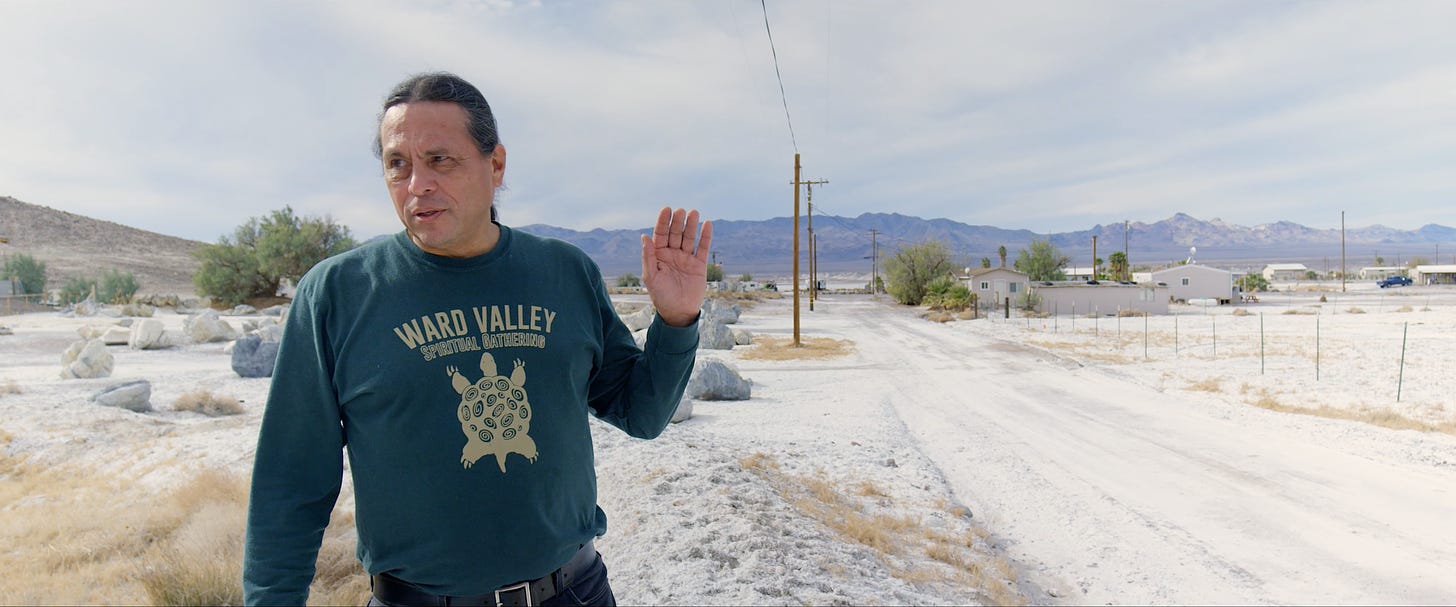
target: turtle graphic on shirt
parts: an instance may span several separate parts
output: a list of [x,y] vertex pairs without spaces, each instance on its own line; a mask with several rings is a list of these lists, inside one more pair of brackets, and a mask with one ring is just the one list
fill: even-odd
[[494,455],[502,474],[506,471],[507,454],[518,453],[533,463],[538,457],[536,445],[528,434],[532,412],[524,388],[525,378],[524,361],[514,360],[514,369],[509,377],[499,376],[493,356],[487,352],[482,354],[480,364],[483,377],[472,384],[453,366],[446,367],[453,387],[461,396],[457,415],[466,438],[466,443],[462,450],[461,463],[467,470],[485,455]]

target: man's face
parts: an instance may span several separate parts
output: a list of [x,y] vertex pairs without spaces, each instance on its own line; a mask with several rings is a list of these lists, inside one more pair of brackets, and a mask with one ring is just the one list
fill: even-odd
[[469,257],[481,254],[493,246],[497,233],[489,218],[494,192],[502,183],[505,161],[505,148],[498,144],[491,155],[482,155],[467,130],[467,114],[458,104],[444,102],[415,102],[393,106],[386,111],[379,127],[384,176],[397,213],[412,241],[426,252],[447,257]]

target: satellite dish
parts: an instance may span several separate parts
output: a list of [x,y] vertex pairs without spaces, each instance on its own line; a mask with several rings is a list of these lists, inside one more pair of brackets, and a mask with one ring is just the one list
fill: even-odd
[[1194,256],[1196,253],[1196,246],[1190,246],[1189,252],[1189,256],[1185,262],[1185,264],[1192,264]]

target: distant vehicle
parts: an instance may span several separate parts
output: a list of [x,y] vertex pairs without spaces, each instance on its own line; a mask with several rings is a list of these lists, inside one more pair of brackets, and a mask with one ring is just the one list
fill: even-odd
[[1398,276],[1391,276],[1381,279],[1377,283],[1380,288],[1396,287],[1401,286],[1408,286],[1414,283],[1408,277],[1396,275]]

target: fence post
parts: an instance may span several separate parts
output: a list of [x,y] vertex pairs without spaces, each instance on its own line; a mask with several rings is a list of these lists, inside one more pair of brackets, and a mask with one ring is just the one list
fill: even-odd
[[1262,310],[1259,315],[1260,325],[1260,350],[1261,372],[1262,376],[1265,372],[1265,344],[1264,321],[1264,315]]
[[1399,403],[1401,399],[1401,395],[1403,384],[1403,371],[1405,355],[1407,343],[1408,327],[1409,324],[1407,320],[1404,324],[1402,340],[1402,347],[1398,379],[1397,402]]
[[1316,377],[1317,383],[1320,379],[1320,319],[1317,315],[1316,322],[1316,355],[1315,359],[1316,367]]
[[1148,353],[1148,343],[1149,339],[1148,334],[1148,312],[1144,311],[1145,327],[1145,360],[1149,358]]
[[1178,318],[1176,314],[1174,315],[1175,335],[1175,358],[1179,351],[1179,337]]
[[1217,317],[1211,316],[1212,338],[1213,341],[1212,346],[1212,351],[1214,358],[1216,358],[1217,352],[1216,320]]

